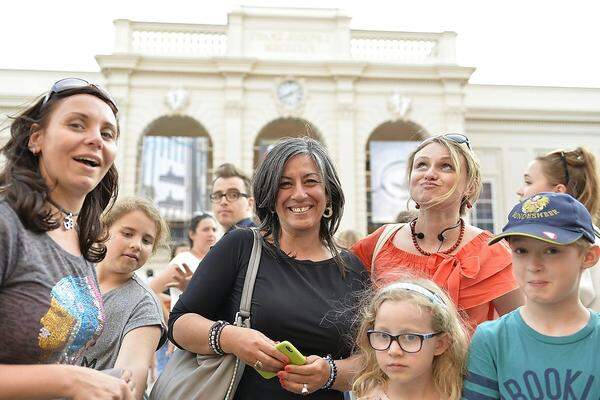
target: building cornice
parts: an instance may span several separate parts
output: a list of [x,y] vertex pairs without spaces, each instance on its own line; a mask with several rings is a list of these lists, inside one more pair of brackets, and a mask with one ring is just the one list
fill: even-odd
[[107,73],[113,70],[127,70],[146,73],[161,72],[199,74],[209,74],[238,73],[250,75],[288,75],[314,77],[351,77],[377,79],[414,80],[418,81],[429,80],[453,80],[462,81],[466,83],[475,69],[470,67],[465,67],[454,65],[428,65],[367,62],[351,60],[327,60],[317,61],[295,60],[270,60],[251,58],[223,57],[192,57],[148,56],[125,54],[114,54],[112,55],[97,55],[96,59],[103,73]]
[[549,109],[520,109],[498,108],[484,108],[468,107],[464,118],[468,121],[516,121],[539,122],[565,122],[588,123],[600,123],[600,111],[588,110],[571,110]]

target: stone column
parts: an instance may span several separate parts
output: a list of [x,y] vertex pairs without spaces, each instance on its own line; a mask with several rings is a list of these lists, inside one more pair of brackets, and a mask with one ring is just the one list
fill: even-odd
[[243,88],[244,74],[236,73],[228,73],[224,75],[225,80],[224,119],[224,128],[222,146],[222,150],[216,160],[215,167],[224,162],[230,162],[243,169],[243,142],[242,138],[243,126],[243,102],[244,92]]
[[337,101],[338,103],[336,115],[337,124],[336,128],[337,136],[337,165],[337,169],[346,200],[344,211],[344,215],[340,225],[340,231],[347,229],[357,229],[361,226],[358,220],[357,205],[359,198],[357,190],[357,182],[355,174],[356,168],[356,158],[354,157],[356,146],[354,91],[354,77],[337,77],[336,81]]

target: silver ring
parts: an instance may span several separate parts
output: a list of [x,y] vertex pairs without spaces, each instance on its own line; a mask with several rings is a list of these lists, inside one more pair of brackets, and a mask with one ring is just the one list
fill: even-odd
[[253,365],[255,369],[259,370],[263,368],[263,365],[261,361],[259,360],[258,360],[253,364],[255,365]]
[[301,394],[306,396],[307,395],[310,393],[308,387],[308,386],[305,382],[302,387]]

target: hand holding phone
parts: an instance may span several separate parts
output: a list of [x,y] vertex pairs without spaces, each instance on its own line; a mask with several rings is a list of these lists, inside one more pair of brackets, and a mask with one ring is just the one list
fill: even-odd
[[[306,359],[301,352],[296,349],[289,341],[284,341],[275,345],[276,349],[287,356],[291,364],[298,365],[303,365],[306,363]],[[275,372],[266,371],[258,370],[257,368],[257,372],[266,379],[270,379],[277,375]]]

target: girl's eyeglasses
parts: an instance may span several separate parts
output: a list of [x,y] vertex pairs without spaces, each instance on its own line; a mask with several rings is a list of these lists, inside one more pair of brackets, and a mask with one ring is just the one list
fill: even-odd
[[408,333],[396,335],[392,335],[386,332],[372,330],[368,330],[367,335],[370,346],[377,351],[385,351],[389,349],[394,339],[405,353],[416,353],[420,351],[423,345],[423,341],[434,337],[443,332],[436,332],[424,334]]
[[111,104],[118,113],[118,108],[116,102],[110,93],[104,89],[100,86],[89,82],[83,79],[77,78],[65,78],[56,82],[52,85],[51,89],[48,94],[44,97],[41,108],[45,106],[53,95],[69,90],[74,89],[88,87],[92,87],[102,94]]

